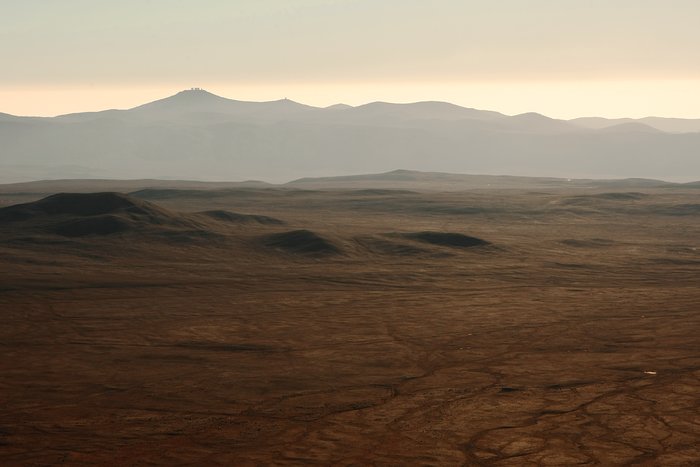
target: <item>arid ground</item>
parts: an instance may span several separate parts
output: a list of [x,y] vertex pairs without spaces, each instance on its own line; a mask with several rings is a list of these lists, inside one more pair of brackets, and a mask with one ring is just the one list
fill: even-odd
[[[477,190],[447,193],[400,190],[330,190],[255,188],[204,190],[145,189],[124,195],[57,196],[25,207],[0,209],[0,465],[98,464],[107,465],[183,464],[272,465],[698,465],[700,461],[700,209],[697,189],[576,189]],[[1,206],[37,201],[50,193],[1,193]]]

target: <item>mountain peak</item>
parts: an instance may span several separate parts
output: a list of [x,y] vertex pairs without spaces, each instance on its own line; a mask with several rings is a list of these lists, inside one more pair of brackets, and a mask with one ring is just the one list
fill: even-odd
[[329,109],[341,110],[353,108],[353,106],[346,104],[342,103],[338,103],[338,104],[331,105],[327,107],[324,108]]
[[165,99],[177,100],[181,101],[188,100],[192,101],[213,100],[220,100],[225,98],[214,94],[201,88],[191,88],[184,90],[180,91],[174,95]]
[[523,119],[538,120],[554,120],[551,118],[536,112],[525,112],[527,113],[523,113],[515,115],[511,118]]
[[178,92],[171,96],[136,107],[132,110],[177,110],[202,111],[212,110],[212,106],[223,105],[236,102],[214,94],[200,88],[192,88]]
[[183,96],[213,96],[218,97],[202,88],[193,87],[193,88],[186,89],[179,92],[174,96],[180,95]]

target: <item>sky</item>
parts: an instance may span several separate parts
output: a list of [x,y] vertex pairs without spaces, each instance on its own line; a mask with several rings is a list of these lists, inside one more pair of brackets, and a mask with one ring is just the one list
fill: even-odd
[[171,95],[185,88],[201,87],[221,96],[243,100],[273,100],[285,97],[311,105],[324,106],[341,102],[354,105],[375,101],[407,102],[438,100],[511,114],[533,111],[559,118],[585,116],[630,117],[656,116],[700,118],[700,3],[696,0],[155,0],[0,0],[0,112],[22,115],[49,115],[109,108],[126,108]]

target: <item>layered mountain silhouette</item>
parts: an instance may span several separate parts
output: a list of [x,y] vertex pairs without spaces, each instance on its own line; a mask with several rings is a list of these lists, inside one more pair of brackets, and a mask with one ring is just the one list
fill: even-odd
[[71,114],[51,118],[17,117],[0,113],[0,183],[47,178],[167,178],[217,180],[255,179],[279,182],[306,176],[383,172],[399,167],[428,171],[587,178],[640,177],[691,179],[700,177],[700,160],[696,157],[700,144],[700,120],[665,119],[615,120],[588,118],[563,121],[533,113],[511,116],[439,102],[400,104],[377,102],[355,107],[344,105],[316,108],[285,99],[267,102],[247,102],[224,98],[197,88],[130,109]]

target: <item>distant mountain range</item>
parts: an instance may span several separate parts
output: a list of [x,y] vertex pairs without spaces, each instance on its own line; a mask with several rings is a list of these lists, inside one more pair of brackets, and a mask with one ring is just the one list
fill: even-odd
[[389,190],[437,191],[461,191],[473,189],[524,189],[531,190],[564,188],[622,190],[655,188],[662,189],[700,189],[700,182],[676,183],[653,179],[636,178],[618,179],[570,179],[550,177],[535,177],[463,174],[415,171],[399,169],[383,173],[328,177],[307,177],[280,184],[274,184],[252,180],[237,182],[210,182],[182,180],[132,179],[127,180],[105,179],[81,179],[47,180],[4,184],[0,184],[0,194],[29,194],[112,192],[132,193],[158,198],[169,198],[184,195],[208,196],[207,193],[225,193],[265,189],[280,190],[318,190],[375,192],[379,194]]
[[642,177],[672,180],[700,179],[700,120],[654,118],[634,119],[582,118],[564,121],[533,113],[509,116],[496,112],[467,108],[443,102],[424,102],[404,104],[377,102],[355,107],[340,104],[324,108],[312,107],[286,99],[268,102],[247,102],[223,98],[197,88],[127,110],[112,110],[71,114],[48,118],[0,115],[0,183],[42,179],[79,178],[167,178],[213,180],[257,179],[280,182],[307,176],[324,176],[389,171],[398,167],[427,171],[482,173],[573,178],[615,178]]

